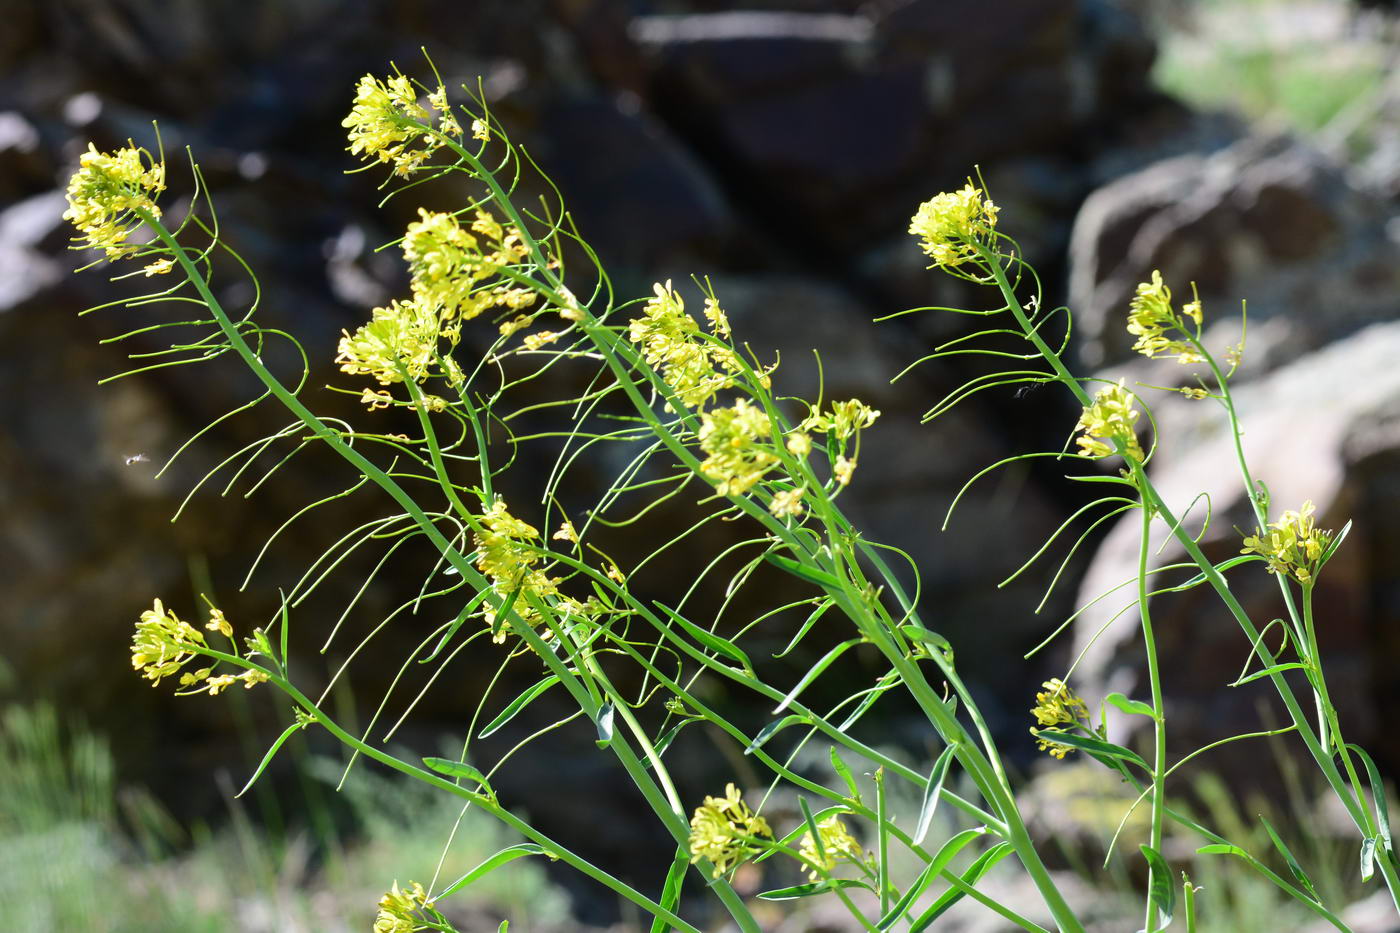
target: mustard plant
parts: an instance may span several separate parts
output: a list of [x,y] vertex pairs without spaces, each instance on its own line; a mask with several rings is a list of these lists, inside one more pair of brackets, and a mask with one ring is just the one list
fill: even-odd
[[[310,565],[262,626],[212,607],[203,630],[156,601],[136,625],[131,664],[155,685],[176,677],[181,692],[217,694],[233,685],[281,692],[292,710],[249,784],[299,730],[324,729],[355,755],[418,780],[501,822],[524,838],[458,879],[387,879],[375,931],[451,930],[444,902],[513,858],[544,856],[570,866],[650,917],[653,930],[700,931],[696,901],[711,898],[746,933],[761,929],[753,908],[733,883],[744,865],[762,865],[795,882],[757,895],[778,902],[832,896],[862,930],[928,929],[956,902],[970,898],[1024,931],[1048,927],[978,888],[981,878],[1009,857],[1040,896],[1036,914],[1063,932],[1086,928],[1032,835],[997,741],[957,668],[953,648],[889,562],[913,560],[856,529],[838,500],[860,477],[861,440],[881,414],[861,401],[783,396],[781,368],[741,342],[708,280],[689,298],[669,280],[636,299],[621,298],[550,184],[471,90],[455,105],[442,82],[420,83],[400,73],[360,79],[345,126],[351,155],[387,173],[387,200],[446,179],[473,192],[454,212],[420,210],[399,241],[411,289],[341,337],[335,361],[344,391],[364,404],[360,423],[317,414],[305,356],[295,338],[217,300],[211,282],[217,259],[252,275],[220,233],[211,197],[193,155],[191,206],[172,225],[155,202],[165,187],[164,155],[135,147],[84,156],[69,193],[77,245],[162,283],[162,289],[115,305],[198,310],[156,326],[188,329],[162,359],[130,371],[232,358],[258,378],[261,402],[281,406],[294,421],[215,467],[254,488],[312,445],[337,453],[351,469],[346,491],[313,503],[284,525],[368,486],[379,490],[392,513],[355,529]],[[1135,387],[1073,375],[1065,361],[1070,311],[1044,308],[1039,284],[980,181],[920,204],[909,226],[934,270],[998,290],[1000,307],[963,312],[996,320],[923,358],[972,353],[1011,367],[983,375],[932,406],[931,418],[991,386],[1058,383],[1084,410],[1062,449],[1017,455],[977,474],[1029,457],[1050,457],[1111,492],[1070,520],[1093,516],[1079,541],[1108,519],[1137,511],[1143,530],[1135,600],[1150,683],[1147,698],[1108,695],[1095,720],[1065,674],[1035,694],[1033,738],[1056,760],[1078,751],[1115,772],[1150,809],[1150,836],[1135,854],[1147,867],[1143,930],[1164,930],[1181,901],[1188,930],[1210,899],[1174,877],[1162,843],[1168,823],[1203,841],[1201,852],[1237,856],[1338,928],[1346,929],[1277,836],[1272,836],[1293,880],[1171,804],[1167,779],[1199,751],[1168,757],[1163,674],[1149,610],[1155,597],[1210,586],[1236,618],[1262,667],[1239,682],[1269,678],[1285,709],[1295,731],[1358,828],[1363,877],[1378,869],[1393,893],[1399,884],[1379,776],[1366,752],[1345,741],[1326,687],[1313,618],[1312,587],[1344,536],[1315,529],[1310,505],[1270,523],[1267,492],[1239,465],[1259,526],[1236,557],[1213,563],[1146,472],[1157,438],[1143,446],[1147,407]],[[565,693],[574,712],[527,739],[543,742],[574,719],[591,721],[598,748],[635,787],[675,852],[650,886],[638,886],[589,861],[502,802],[497,776],[514,751],[489,761],[480,743],[550,691]],[[370,626],[347,656],[399,657],[398,675],[366,727],[355,731],[324,702],[333,683],[313,696],[293,667],[293,647],[353,637],[302,609],[358,548],[383,553],[370,579],[344,581],[346,620],[379,569],[409,540],[430,546],[417,595]],[[402,723],[448,665],[464,652],[531,672],[532,685],[501,708],[484,685],[453,757],[412,758],[388,745],[398,725],[377,736],[393,700]],[[1242,347],[1227,348],[1224,366],[1202,342],[1200,302],[1177,309],[1157,274],[1124,313],[1139,350],[1204,368],[1190,396],[1223,406],[1239,439],[1229,384]],[[680,732],[698,722],[732,746],[764,784],[695,800],[681,794],[668,751]],[[696,581],[672,599],[648,599],[632,584],[648,563],[699,540],[699,531],[721,520],[748,529],[742,543],[701,561]],[[890,692],[912,699],[942,747],[931,766],[867,742],[866,715]],[[679,496],[697,504],[699,519],[628,567],[601,549],[610,530],[634,526],[650,508]],[[741,624],[694,609],[699,588],[721,589],[727,605],[763,571],[786,573],[800,597]],[[1290,616],[1262,629],[1241,609],[1224,577],[1262,565],[1277,576]],[[757,632],[797,649],[818,624],[836,643],[794,678],[753,660]],[[527,499],[503,497],[503,477],[524,451],[552,454],[548,480]],[[834,704],[808,703],[852,650],[874,660],[876,672]],[[1108,711],[1149,721],[1152,747],[1143,754],[1108,740]],[[604,447],[622,467],[606,488],[579,491],[575,465]],[[766,726],[746,729],[716,699],[715,685],[772,706]],[[1155,527],[1174,536],[1190,560],[1148,570]],[[825,745],[835,787],[812,778],[795,760],[808,744]],[[917,816],[901,821],[889,810],[889,782],[905,784],[921,802]],[[388,636],[409,615],[443,620],[417,643]],[[564,372],[583,392],[540,402],[535,389]],[[1314,702],[1309,713],[1283,673],[1302,670]],[[291,449],[258,479],[249,479],[255,460],[283,446]],[[270,346],[290,343],[302,368],[284,372]],[[391,411],[408,418],[410,434],[375,425]],[[1286,648],[1271,652],[1263,635],[1280,629]],[[529,184],[546,195],[532,205],[520,193]],[[394,691],[420,683],[406,704]],[[542,414],[560,424],[535,431]]]

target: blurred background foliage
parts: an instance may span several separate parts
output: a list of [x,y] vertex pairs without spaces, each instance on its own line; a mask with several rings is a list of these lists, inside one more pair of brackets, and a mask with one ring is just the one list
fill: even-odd
[[[857,523],[920,560],[927,604],[1027,779],[1040,830],[1064,843],[1064,871],[1081,870],[1090,904],[1135,881],[1095,870],[1101,816],[1124,802],[1079,769],[1040,770],[1024,715],[1039,680],[1063,671],[1071,643],[1024,663],[1019,658],[1080,601],[1126,575],[1115,533],[1070,561],[1066,586],[1036,615],[1045,573],[995,588],[1081,501],[1053,470],[1014,472],[976,488],[947,533],[938,532],[949,497],[979,467],[1030,445],[1058,447],[1078,414],[1052,393],[985,395],[929,428],[919,415],[973,372],[928,366],[891,388],[887,379],[962,324],[927,315],[873,327],[870,318],[909,306],[984,301],[931,275],[904,230],[914,205],[980,167],[1012,233],[1045,278],[1046,299],[1079,312],[1074,348],[1085,369],[1165,385],[1184,376],[1129,362],[1120,319],[1133,285],[1160,267],[1178,290],[1195,280],[1224,340],[1240,298],[1250,300],[1250,341],[1240,398],[1260,469],[1285,508],[1312,497],[1326,526],[1358,519],[1344,555],[1329,570],[1324,649],[1350,731],[1394,776],[1400,764],[1385,724],[1400,697],[1400,409],[1396,198],[1400,196],[1400,105],[1396,21],[1388,4],[1286,0],[1001,0],[987,16],[938,0],[522,0],[363,2],[356,0],[10,0],[0,43],[0,386],[12,403],[0,411],[0,628],[8,674],[0,749],[0,885],[18,929],[327,930],[367,928],[377,895],[394,879],[430,877],[454,817],[449,806],[360,768],[338,795],[338,751],[300,743],[251,795],[231,799],[283,713],[260,694],[175,700],[131,675],[125,652],[132,622],[155,594],[188,611],[206,591],[237,620],[270,618],[278,589],[346,529],[380,512],[363,500],[275,542],[264,571],[238,592],[252,555],[289,515],[346,480],[338,465],[304,461],[248,500],[206,488],[173,527],[167,520],[205,469],[282,422],[272,412],[224,424],[167,474],[156,469],[187,436],[248,397],[248,381],[232,368],[167,371],[96,387],[126,361],[101,342],[120,322],[76,313],[112,296],[101,274],[71,277],[61,189],[82,148],[148,142],[156,119],[172,157],[171,205],[182,198],[179,150],[191,145],[210,179],[228,240],[259,270],[266,321],[301,335],[314,360],[313,385],[347,385],[329,366],[337,336],[406,286],[395,251],[377,252],[413,214],[408,199],[381,211],[371,179],[351,174],[340,125],[356,78],[395,63],[413,74],[426,47],[450,84],[479,85],[497,114],[553,177],[624,295],[646,296],[653,281],[710,273],[740,335],[765,359],[780,351],[784,390],[814,396],[813,345],[822,350],[829,397],[860,396],[884,411],[850,498]],[[660,843],[580,729],[562,729],[548,754],[523,753],[510,773],[513,801],[623,874],[650,879]],[[1248,649],[1215,610],[1182,599],[1163,609],[1175,732],[1182,751],[1254,726],[1259,694],[1225,690]],[[1184,782],[1201,808],[1257,836],[1261,811],[1321,859],[1341,858],[1331,823],[1303,780],[1254,783],[1260,753],[1229,748]],[[633,923],[616,905],[522,860],[464,901],[463,928],[568,929]],[[1220,517],[1206,545],[1229,554],[1240,503],[1214,451],[1219,426],[1196,408],[1166,400],[1158,475],[1170,489],[1211,488]],[[1300,930],[1307,922],[1230,866],[1199,864],[1191,875],[1221,895],[1203,930]],[[484,650],[426,697],[404,743],[429,751],[460,731],[501,657]],[[1101,639],[1079,672],[1085,696],[1130,689],[1141,675],[1127,640]],[[694,799],[744,771],[699,735],[677,745]],[[919,759],[933,751],[917,720],[893,704],[875,722],[873,739]],[[363,720],[393,673],[362,664],[335,700],[349,721]],[[470,822],[455,835],[441,872],[449,879],[504,841],[494,828]],[[694,564],[674,559],[644,583],[658,598],[690,583]],[[404,584],[379,578],[360,609],[369,621],[399,603]],[[1387,930],[1357,889],[1337,888],[1359,930]],[[332,598],[300,607],[301,632],[323,632],[340,612]],[[314,681],[339,665],[308,635],[297,661]],[[1272,597],[1266,582],[1241,585],[1241,599],[1266,619]],[[527,501],[542,467],[520,463],[511,500]],[[623,566],[646,553],[644,535],[610,543]],[[496,703],[532,681],[533,671],[508,670]],[[657,512],[654,535],[686,521],[680,506]],[[220,281],[221,300],[247,303],[247,282]],[[1080,649],[1105,618],[1087,614],[1071,637]],[[996,929],[968,913],[949,918],[949,930]],[[354,415],[354,403],[323,392],[321,409]],[[808,929],[822,919],[773,917],[774,928]],[[404,617],[405,642],[427,623]],[[1256,785],[1261,800],[1222,790]]]

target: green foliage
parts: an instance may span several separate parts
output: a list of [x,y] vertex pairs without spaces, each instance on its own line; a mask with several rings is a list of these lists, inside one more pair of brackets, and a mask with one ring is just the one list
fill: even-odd
[[[747,865],[762,863],[784,883],[769,898],[832,897],[862,929],[923,929],[971,901],[1023,930],[1084,931],[1084,921],[1047,865],[977,699],[959,677],[953,647],[909,590],[886,560],[907,555],[867,540],[839,502],[859,474],[862,432],[877,429],[879,413],[860,401],[784,396],[779,368],[735,337],[716,293],[698,281],[703,326],[668,281],[645,299],[621,300],[554,189],[476,98],[454,109],[444,86],[364,77],[347,123],[352,154],[393,169],[391,199],[447,177],[472,192],[454,213],[420,211],[401,241],[412,290],[342,337],[335,362],[366,410],[355,422],[315,413],[307,359],[296,339],[218,301],[209,280],[227,268],[252,276],[222,239],[198,170],[192,207],[172,230],[155,206],[164,164],[133,150],[86,158],[75,182],[78,240],[175,284],[120,304],[158,317],[125,335],[181,328],[161,366],[195,364],[226,356],[250,370],[263,390],[229,416],[268,402],[296,419],[213,470],[251,492],[310,446],[342,458],[346,489],[306,506],[283,529],[344,498],[377,489],[392,513],[351,530],[286,586],[277,617],[256,627],[213,608],[202,631],[156,601],[138,622],[131,663],[153,681],[174,677],[182,694],[218,694],[234,686],[278,692],[294,709],[264,766],[302,730],[323,729],[353,753],[341,782],[352,794],[394,770],[460,813],[501,822],[513,840],[460,871],[383,885],[375,931],[450,930],[446,900],[493,877],[495,867],[556,859],[665,928],[697,933],[716,905],[744,933],[760,926],[736,884]],[[1271,832],[1260,855],[1186,814],[1167,782],[1188,761],[1223,743],[1295,732],[1358,831],[1363,879],[1377,870],[1393,893],[1400,887],[1385,810],[1364,796],[1377,779],[1365,753],[1346,742],[1326,685],[1313,614],[1313,587],[1341,538],[1313,527],[1308,506],[1274,521],[1242,455],[1238,467],[1257,519],[1245,558],[1211,563],[1175,503],[1166,502],[1145,469],[1158,441],[1143,387],[1078,377],[1066,365],[1070,311],[1045,307],[1040,285],[985,189],[971,182],[919,205],[909,228],[935,269],[993,290],[1001,305],[965,312],[986,323],[919,360],[980,356],[991,369],[932,405],[928,421],[987,388],[1053,383],[1082,406],[1074,446],[1009,458],[1047,457],[1105,494],[1073,515],[1016,573],[1029,572],[1063,531],[1128,516],[1142,523],[1135,591],[1126,604],[1141,625],[1147,696],[1106,698],[1096,720],[1065,677],[1047,681],[1033,708],[1039,745],[1057,760],[1080,751],[1139,794],[1146,836],[1132,862],[1147,867],[1143,929],[1163,930],[1177,911],[1177,859],[1165,845],[1168,828],[1193,835],[1205,854],[1234,854],[1322,918],[1335,916],[1315,884],[1299,890],[1260,859],[1280,857],[1296,877],[1305,869]],[[657,885],[632,884],[553,837],[508,804],[512,759],[529,743],[553,741],[577,719],[602,757],[631,783],[676,853]],[[1224,738],[1186,755],[1169,755],[1164,677],[1150,614],[1154,598],[1207,585],[1231,612],[1288,716],[1285,728]],[[1205,347],[1199,300],[1176,307],[1157,274],[1139,288],[1126,320],[1145,356],[1169,355],[1198,370],[1187,397],[1223,407],[1239,440],[1230,382],[1244,347]],[[452,752],[425,757],[389,744],[461,653],[498,662],[496,676],[477,686]],[[680,727],[698,720],[765,792],[749,796],[732,782],[697,805],[682,797],[668,756]],[[866,717],[891,690],[904,694],[924,715],[939,756],[933,769],[867,742]],[[1222,574],[1273,571],[1287,606],[1285,659],[1269,649]],[[324,702],[354,663],[389,674],[390,686],[364,723]],[[304,692],[296,649],[340,650],[347,659],[316,698]],[[773,646],[801,642],[819,618],[828,635],[823,656],[794,670],[764,663]],[[417,593],[375,619],[358,604],[380,573],[415,581]],[[669,540],[649,540],[646,513],[673,500],[694,504],[693,523]],[[699,570],[686,590],[648,596],[649,566],[678,557]],[[1152,747],[1140,752],[1109,740],[1107,708],[1148,721]],[[1020,871],[1039,902],[1014,904],[984,891],[998,872]],[[554,710],[504,753],[480,737],[545,709]],[[739,541],[696,559],[701,530],[720,525],[741,529]],[[1149,571],[1158,532],[1172,537],[1188,559]],[[545,482],[521,496],[514,464],[551,463]],[[338,622],[325,626],[307,600],[347,594]],[[631,562],[607,553],[619,530],[650,545]],[[812,745],[836,771],[825,784],[800,765]],[[381,793],[371,808],[395,826],[413,822]],[[1289,664],[1306,678],[1306,707],[1282,673]],[[346,573],[357,551],[375,556],[367,576]],[[596,461],[614,470],[603,485],[579,464]],[[773,704],[763,725],[743,718],[753,704]],[[1205,895],[1187,906],[1188,923],[1211,908]],[[705,588],[724,595],[712,613],[697,596]],[[911,814],[899,820],[890,801],[909,798]],[[545,689],[570,707],[533,703]],[[786,592],[764,583],[774,570],[785,575]],[[754,618],[735,618],[738,605],[762,607]],[[533,688],[495,695],[512,678]]]

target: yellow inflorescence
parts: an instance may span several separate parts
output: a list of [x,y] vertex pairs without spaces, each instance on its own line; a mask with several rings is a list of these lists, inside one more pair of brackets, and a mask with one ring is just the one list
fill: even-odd
[[[1088,728],[1089,712],[1083,700],[1079,697],[1060,679],[1056,678],[1043,683],[1044,691],[1036,694],[1036,705],[1030,710],[1041,727],[1073,727],[1082,725]],[[1054,757],[1062,759],[1075,749],[1067,745],[1040,736],[1036,727],[1030,730],[1036,736],[1038,749],[1047,752]]]
[[1113,442],[1121,443],[1129,455],[1140,461],[1145,457],[1133,427],[1140,414],[1134,407],[1134,395],[1126,389],[1125,380],[1120,380],[1117,384],[1105,387],[1097,393],[1092,404],[1084,409],[1075,430],[1082,435],[1075,440],[1084,455],[1096,458],[1104,458],[1117,453]]
[[816,841],[810,831],[803,835],[800,845],[800,853],[803,859],[812,866],[808,871],[809,879],[815,883],[824,874],[830,875],[840,860],[862,861],[864,854],[857,840],[852,836],[839,816],[833,815],[820,821],[817,826],[822,852],[818,852]]
[[[733,350],[705,339],[698,323],[685,309],[684,302],[668,282],[654,284],[654,295],[645,305],[641,316],[632,320],[629,326],[629,340],[640,346],[646,363],[657,369],[683,405],[692,409],[702,407],[714,394],[733,385],[741,367]],[[706,300],[704,313],[716,338],[725,339],[730,333],[727,317],[716,301],[711,297]]]
[[700,472],[715,485],[719,495],[743,495],[762,479],[765,474],[782,462],[773,449],[771,420],[764,411],[741,398],[732,407],[715,409],[704,413],[698,435],[701,449],[707,456],[700,466]]
[[[236,675],[230,674],[212,675],[213,666],[180,673],[189,662],[202,654],[207,645],[204,634],[166,609],[160,599],[155,599],[152,608],[142,613],[136,627],[131,649],[132,666],[156,686],[162,679],[179,673],[180,694],[205,692],[215,696],[236,682],[250,688],[269,679],[268,673],[251,667]],[[221,610],[213,608],[205,628],[232,640],[234,630]]]
[[[157,219],[162,214],[154,199],[165,189],[165,167],[163,162],[156,162],[147,151],[130,145],[111,154],[99,152],[92,143],[81,157],[79,170],[71,177],[67,191],[68,208],[62,217],[72,222],[81,235],[73,238],[79,248],[102,249],[110,260],[125,258],[142,248],[127,239],[140,222],[133,212],[139,210]],[[169,269],[158,262],[147,267],[148,274],[158,274]]]
[[919,237],[921,249],[934,261],[930,267],[955,267],[977,256],[976,244],[989,242],[994,234],[998,209],[982,189],[975,188],[970,181],[960,191],[942,193],[921,204],[911,221],[908,232]]
[[1322,557],[1333,538],[1331,531],[1318,529],[1314,518],[1315,506],[1310,500],[1305,502],[1299,511],[1285,511],[1279,520],[1268,525],[1268,531],[1257,530],[1255,534],[1245,538],[1242,553],[1256,553],[1266,557],[1268,572],[1293,576],[1299,583],[1308,584],[1314,582]]
[[742,800],[740,792],[733,783],[728,783],[724,797],[707,796],[703,805],[695,810],[690,823],[690,837],[689,846],[692,864],[703,857],[713,863],[713,877],[718,878],[754,850],[754,837],[772,837],[772,832],[764,818],[754,814]]
[[1189,319],[1194,323],[1195,337],[1199,337],[1203,314],[1200,301],[1194,300],[1186,304],[1179,313],[1172,307],[1171,292],[1164,283],[1160,271],[1153,270],[1151,282],[1139,284],[1131,302],[1127,331],[1138,338],[1132,349],[1150,358],[1175,356],[1182,364],[1203,362],[1204,358],[1191,341],[1167,336],[1171,331],[1186,336],[1190,336],[1185,319]]
[[431,131],[436,113],[436,131],[446,136],[461,136],[462,129],[446,100],[446,89],[440,85],[427,95],[430,107],[421,106],[412,82],[406,77],[398,74],[383,81],[367,73],[358,83],[352,110],[341,124],[348,129],[349,152],[363,158],[376,158],[383,163],[392,163],[396,174],[406,177],[412,174],[444,144],[442,138]]
[[373,933],[412,933],[417,930],[431,929],[423,924],[422,911],[432,907],[432,902],[421,884],[413,881],[408,889],[400,889],[396,881],[389,891],[380,898]]

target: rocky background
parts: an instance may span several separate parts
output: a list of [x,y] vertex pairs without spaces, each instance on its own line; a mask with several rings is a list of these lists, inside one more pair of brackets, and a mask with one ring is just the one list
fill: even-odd
[[[980,299],[929,273],[905,228],[918,202],[980,170],[1055,305],[1067,301],[1078,314],[1073,350],[1085,368],[1165,386],[1182,373],[1130,361],[1121,321],[1134,285],[1159,267],[1182,294],[1196,281],[1219,343],[1231,341],[1239,300],[1249,299],[1249,339],[1240,395],[1255,466],[1283,509],[1314,499],[1324,527],[1357,521],[1319,596],[1323,645],[1350,731],[1395,776],[1400,756],[1385,727],[1400,700],[1400,486],[1399,159],[1379,145],[1363,166],[1330,147],[1193,111],[1153,87],[1154,38],[1130,2],[1003,0],[985,17],[941,0],[706,2],[699,0],[487,0],[479,3],[240,0],[24,0],[5,4],[0,41],[0,385],[1,640],[22,695],[52,697],[117,739],[124,775],[158,788],[178,814],[208,812],[217,797],[202,775],[247,761],[226,709],[149,690],[126,667],[130,624],[156,593],[184,605],[209,585],[252,617],[270,610],[268,590],[232,595],[261,542],[299,506],[341,486],[312,463],[297,465],[247,503],[204,490],[177,524],[167,522],[204,469],[282,421],[231,421],[162,478],[155,469],[187,437],[247,396],[234,367],[161,370],[99,388],[97,379],[126,368],[129,345],[102,345],[122,324],[114,312],[78,315],[113,294],[100,270],[71,276],[61,189],[85,144],[148,143],[154,119],[174,164],[187,144],[197,155],[220,207],[224,235],[260,274],[265,322],[301,335],[313,360],[312,385],[337,381],[329,364],[338,335],[404,286],[396,254],[373,252],[403,227],[408,201],[380,211],[372,177],[351,174],[340,125],[357,77],[394,63],[414,74],[426,46],[449,86],[480,80],[495,113],[553,177],[622,294],[647,295],[653,281],[710,273],[738,331],[763,357],[780,350],[795,394],[813,387],[808,348],[822,348],[829,394],[860,396],[882,410],[852,492],[858,523],[920,562],[931,621],[953,641],[968,679],[983,688],[994,724],[1031,764],[1024,710],[1042,677],[1062,672],[1071,648],[1083,648],[1108,615],[1087,613],[1059,649],[1028,663],[1019,658],[1076,604],[1128,575],[1132,529],[1114,529],[1037,616],[1043,574],[999,591],[994,587],[1084,500],[1052,470],[1028,470],[977,486],[946,533],[938,532],[950,496],[979,468],[1014,451],[1062,444],[1078,413],[1057,393],[986,392],[932,426],[920,414],[977,370],[930,364],[891,387],[887,379],[963,325],[929,314],[872,326],[871,319],[903,308]],[[1254,726],[1256,695],[1227,690],[1248,648],[1222,612],[1184,597],[1162,607],[1175,738],[1187,748]],[[1207,541],[1219,557],[1233,552],[1246,515],[1219,423],[1204,405],[1167,398],[1157,408],[1164,441],[1155,474],[1182,502],[1208,488],[1216,517]],[[1086,695],[1138,686],[1132,620],[1123,619],[1092,647],[1079,674]],[[310,526],[272,551],[271,564],[301,567],[334,532]],[[1260,575],[1240,589],[1257,618],[1270,618],[1273,582]],[[1369,126],[1400,126],[1400,112],[1388,104],[1360,116]],[[426,709],[446,731],[455,724],[452,694]],[[891,714],[889,738],[926,746]],[[581,758],[570,779],[601,785]],[[372,504],[348,506],[343,521],[374,514]]]

